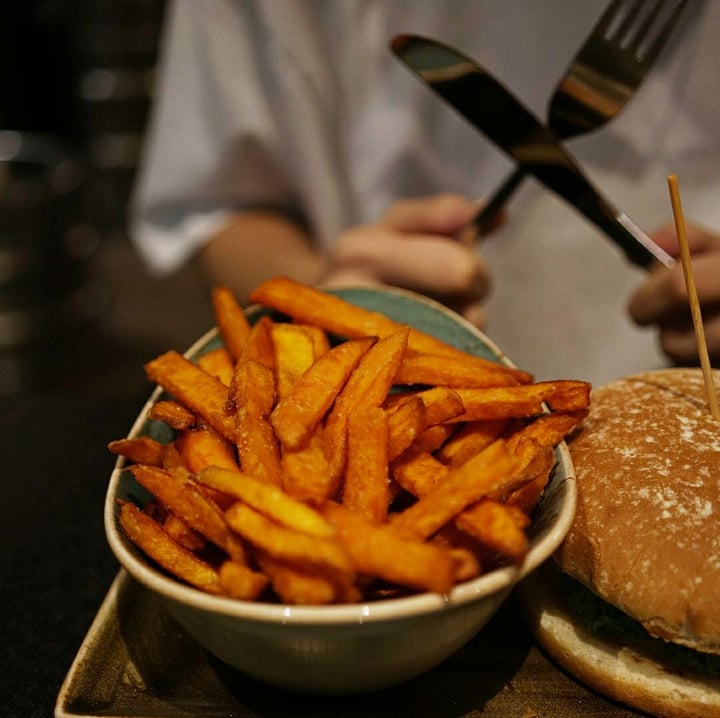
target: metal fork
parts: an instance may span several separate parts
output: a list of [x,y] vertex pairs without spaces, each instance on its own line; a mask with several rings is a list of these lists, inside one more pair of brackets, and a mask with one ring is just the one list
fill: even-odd
[[[667,41],[678,21],[688,0],[612,0],[571,62],[564,76],[556,86],[549,102],[547,124],[560,140],[564,140],[598,129],[618,114],[634,94]],[[519,167],[510,174],[491,198],[458,236],[461,241],[470,244],[493,228],[504,206],[526,176],[525,172]]]

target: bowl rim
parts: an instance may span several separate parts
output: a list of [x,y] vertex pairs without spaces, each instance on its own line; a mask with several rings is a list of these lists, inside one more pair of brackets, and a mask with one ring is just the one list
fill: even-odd
[[[446,596],[425,592],[403,597],[358,603],[316,606],[295,605],[241,600],[209,594],[182,582],[150,564],[124,535],[118,527],[116,497],[126,466],[125,457],[118,457],[113,468],[105,498],[103,520],[108,544],[122,568],[143,585],[173,603],[251,622],[302,625],[325,625],[358,624],[403,619],[458,607],[505,590],[509,592],[514,585],[552,555],[567,534],[575,514],[577,494],[574,468],[567,445],[563,442],[558,446],[556,467],[563,466],[566,475],[556,483],[564,493],[562,504],[552,526],[530,549],[521,565],[503,567],[458,584]],[[438,309],[456,322],[460,322],[496,353],[499,361],[514,366],[504,354],[484,333],[455,313],[433,300],[404,289],[342,286],[330,290],[368,289],[393,295],[402,294]],[[139,412],[128,434],[129,439],[142,434],[148,421],[146,417],[149,409],[164,393],[162,387],[156,387]],[[201,336],[184,352],[184,356],[193,358],[211,341],[218,338],[219,332],[215,326]],[[256,304],[246,309],[248,314],[259,309]]]

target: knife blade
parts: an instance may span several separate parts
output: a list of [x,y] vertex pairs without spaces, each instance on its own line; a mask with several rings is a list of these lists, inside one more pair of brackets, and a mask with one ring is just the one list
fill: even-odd
[[673,266],[676,261],[623,213],[616,210],[589,181],[576,162],[549,128],[538,119],[508,90],[475,61],[459,51],[434,39],[412,34],[401,34],[391,40],[391,51],[410,69],[454,109],[545,186],[560,196],[600,229],[621,248],[631,262],[648,270],[656,261],[667,267]]

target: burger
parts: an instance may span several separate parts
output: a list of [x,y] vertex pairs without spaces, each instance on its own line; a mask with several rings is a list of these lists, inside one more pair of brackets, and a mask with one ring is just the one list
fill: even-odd
[[[626,377],[593,390],[590,412],[578,433],[568,442],[577,478],[578,503],[573,525],[554,557],[519,586],[518,597],[525,617],[538,642],[561,667],[592,688],[616,700],[656,716],[720,717],[720,422],[711,416],[702,372],[695,369],[664,369]],[[720,387],[720,372],[714,372],[716,385]]]

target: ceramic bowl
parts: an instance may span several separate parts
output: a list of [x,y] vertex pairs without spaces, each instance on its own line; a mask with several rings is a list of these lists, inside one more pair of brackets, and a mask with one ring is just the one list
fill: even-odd
[[[145,494],[119,459],[112,475],[105,504],[105,528],[110,547],[123,568],[142,585],[159,596],[171,614],[204,648],[226,663],[263,682],[291,690],[315,694],[353,694],[387,687],[417,676],[439,664],[468,642],[489,620],[517,582],[548,558],[564,538],[574,515],[576,495],[574,473],[566,446],[557,448],[557,466],[530,528],[530,550],[522,566],[499,569],[458,585],[446,596],[427,593],[360,604],[312,607],[239,601],[205,594],[169,577],[157,568],[125,538],[118,525],[116,499],[142,499]],[[434,302],[406,291],[350,288],[333,291],[353,303],[382,312],[399,321],[424,330],[464,350],[505,363],[511,363],[487,337],[457,315]],[[166,426],[145,419],[148,407],[162,395],[156,389],[136,421],[129,435],[148,434],[164,442],[172,438]],[[191,359],[220,344],[215,329],[196,342],[186,353]],[[252,322],[263,311],[256,307],[247,310]]]

